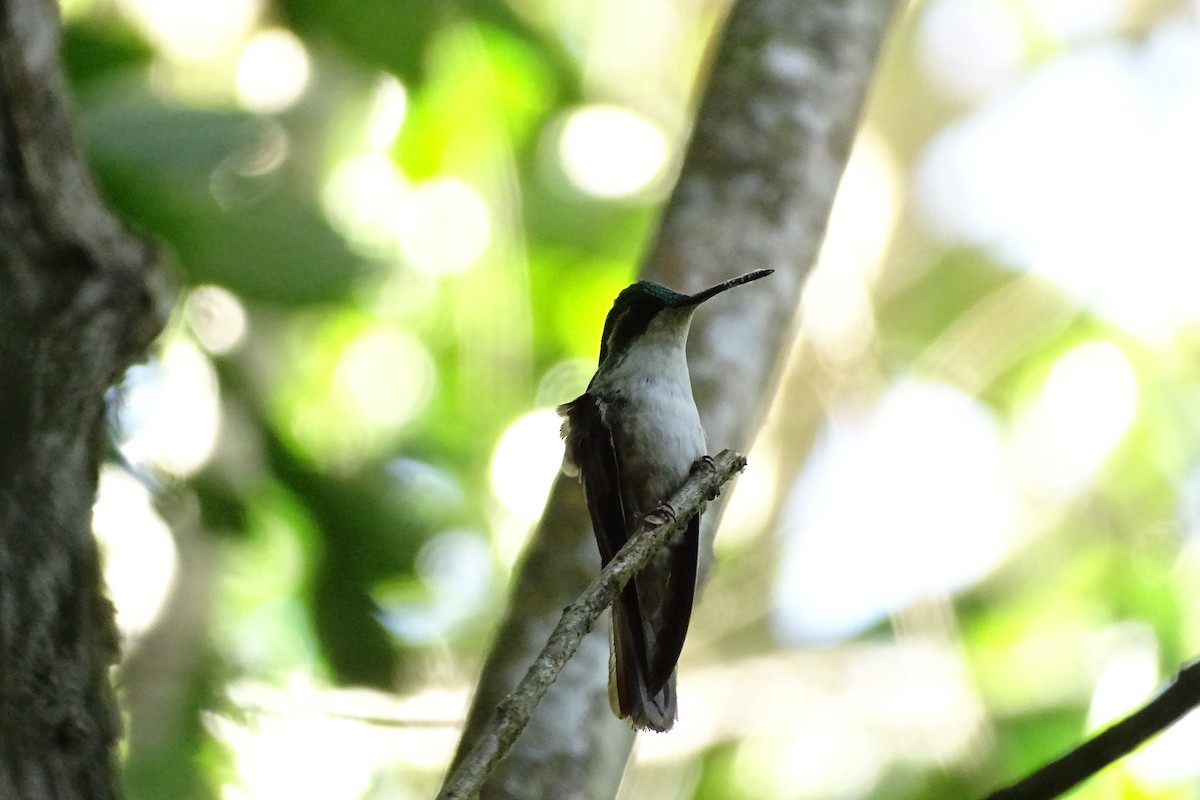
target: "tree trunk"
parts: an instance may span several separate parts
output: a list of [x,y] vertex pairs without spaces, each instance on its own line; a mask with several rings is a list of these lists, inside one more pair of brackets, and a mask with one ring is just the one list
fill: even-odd
[[108,674],[119,650],[111,605],[104,597],[97,548],[91,533],[91,515],[105,424],[105,392],[129,363],[140,357],[163,323],[154,251],[123,229],[101,204],[78,151],[58,61],[59,21],[54,0],[1,0],[0,5],[0,797],[25,800],[115,797],[119,793],[114,758],[120,723]]
[[[768,405],[776,370],[789,342],[803,281],[815,259],[835,192],[850,151],[865,95],[893,6],[889,0],[741,0],[734,5],[720,43],[680,177],[641,275],[688,292],[755,268],[776,268],[770,291],[737,291],[697,315],[691,334],[691,374],[710,450],[745,449]],[[505,761],[501,763],[480,796],[484,798],[613,798],[631,749],[633,732],[608,711],[608,655],[607,628],[591,633],[552,688]],[[514,581],[510,605],[486,661],[455,761],[466,752],[502,697],[511,691],[545,641],[565,605],[575,599],[600,567],[579,485],[560,477]],[[704,536],[710,545],[718,512],[709,511]],[[688,698],[681,696],[681,720],[686,721]]]

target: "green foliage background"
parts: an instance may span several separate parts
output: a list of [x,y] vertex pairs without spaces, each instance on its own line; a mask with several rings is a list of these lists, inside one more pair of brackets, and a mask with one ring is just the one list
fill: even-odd
[[[697,76],[723,2],[654,3],[664,18],[636,19],[638,6],[550,0],[277,0],[258,4],[226,50],[188,61],[156,38],[131,2],[76,0],[65,5],[65,56],[88,156],[106,197],[132,225],[163,243],[182,293],[157,359],[114,398],[114,458],[150,489],[180,559],[172,594],[150,628],[129,641],[120,679],[131,726],[126,762],[130,798],[268,797],[268,787],[333,797],[418,798],[433,793],[495,621],[524,520],[497,500],[489,471],[501,437],[520,416],[574,397],[589,376],[604,315],[615,293],[630,280],[670,181],[670,168],[646,189],[613,200],[590,195],[568,181],[554,149],[569,113],[587,103],[619,104],[660,126],[675,157],[683,144]],[[771,693],[783,698],[763,718],[673,735],[676,745],[648,746],[627,780],[627,797],[972,797],[1025,772],[1081,738],[1109,642],[1127,635],[1155,654],[1159,680],[1197,651],[1196,556],[1181,495],[1196,459],[1194,327],[1163,343],[1140,341],[1050,285],[1007,269],[984,253],[941,244],[914,220],[903,183],[897,221],[872,287],[872,343],[848,362],[831,363],[808,341],[799,343],[768,433],[779,476],[763,517],[773,521],[834,398],[872,398],[894,377],[916,372],[963,387],[1007,424],[1030,402],[1057,358],[1084,340],[1115,343],[1134,368],[1141,397],[1135,422],[1089,488],[1025,536],[1000,567],[956,596],[929,597],[851,640],[809,647],[780,641],[769,621],[769,586],[781,540],[770,521],[719,548],[719,571],[701,607],[683,669],[713,677],[714,691]],[[349,222],[328,201],[339,168],[356,161],[394,174],[406,193],[450,179],[471,188],[489,213],[487,247],[464,268],[438,272],[423,266],[394,229],[399,212],[352,202]],[[198,353],[218,379],[220,434],[212,455],[177,475],[120,447],[140,421],[124,407],[178,344]],[[909,636],[936,640],[963,668],[965,731],[951,749],[919,745],[928,710],[917,698],[888,726],[871,713],[886,703],[848,697],[833,673]],[[925,143],[968,108],[938,98],[914,64],[920,4],[898,22],[866,121],[906,179]],[[310,72],[304,93],[278,111],[249,111],[234,89],[240,48],[259,31],[286,28],[305,46]],[[1196,771],[1163,779],[1121,765],[1079,792],[1078,797],[1195,798]],[[347,360],[364,341],[378,344],[375,388],[408,398],[411,413],[390,413],[346,390]],[[247,334],[230,350],[205,344],[213,327],[196,287],[220,286],[246,314]],[[980,305],[1018,287],[1040,303],[1019,331],[979,322]],[[846,748],[808,746],[789,725],[818,707],[831,709],[833,729],[855,728]],[[1176,7],[1163,3],[1134,11],[1114,36],[1136,41]],[[1029,30],[1023,69],[1032,72],[1071,46]],[[289,785],[287,773],[326,760],[326,785]],[[381,97],[403,102],[403,123],[378,136]],[[748,687],[738,665],[761,667],[771,679]],[[886,698],[891,670],[874,673]],[[349,686],[379,690],[366,700]]]

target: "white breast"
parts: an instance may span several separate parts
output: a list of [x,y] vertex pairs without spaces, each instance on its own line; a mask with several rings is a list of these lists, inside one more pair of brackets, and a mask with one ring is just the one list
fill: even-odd
[[687,477],[694,462],[706,452],[705,439],[693,397],[682,339],[679,335],[657,335],[653,326],[595,389],[603,396],[611,398],[620,414],[616,443],[622,464],[626,495],[640,513],[646,513],[676,490]]

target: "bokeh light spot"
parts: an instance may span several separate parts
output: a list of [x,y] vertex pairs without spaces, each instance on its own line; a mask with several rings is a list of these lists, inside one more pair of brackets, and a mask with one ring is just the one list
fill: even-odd
[[128,371],[121,391],[117,395],[115,412],[119,430],[119,450],[130,463],[138,467],[153,466],[181,477],[193,474],[207,462],[215,446],[219,429],[220,411],[219,385],[212,365],[199,349],[185,339],[176,339],[167,345],[160,357],[144,365],[136,365]]
[[620,198],[645,190],[664,173],[669,153],[666,137],[654,123],[629,110],[615,106],[591,105],[572,111],[563,125],[559,142],[559,155],[564,172],[573,184],[584,192],[603,198]]
[[118,4],[139,27],[160,53],[175,61],[210,61],[227,56],[239,46],[253,27],[261,11],[261,0],[207,0],[203,3],[175,2],[160,0],[118,0]]
[[401,248],[406,259],[415,267],[427,273],[439,274],[463,272],[475,264],[487,249],[491,236],[491,214],[483,197],[471,186],[458,178],[442,177],[427,181],[417,186],[403,199],[399,213],[399,227]]
[[[453,753],[467,702],[466,691],[433,687],[405,696],[360,688],[332,688],[318,684],[305,674],[295,671],[281,687],[245,678],[229,686],[230,703],[240,712],[230,715],[206,711],[204,725],[230,751],[232,774],[222,789],[222,800],[257,800],[287,797],[319,797],[323,800],[358,800],[369,797],[384,797],[405,800],[432,795],[438,786],[429,773],[439,773]],[[430,722],[435,724],[397,725],[368,724],[373,719]],[[322,763],[331,757],[336,763]]]
[[229,291],[219,286],[203,285],[191,290],[185,302],[185,312],[192,331],[201,345],[211,354],[220,355],[232,351],[242,342],[247,330],[246,311],[239,299]]
[[391,147],[400,131],[408,110],[408,96],[403,84],[392,76],[383,76],[378,82],[365,130],[364,147],[367,151],[383,152]]
[[105,581],[116,610],[117,626],[125,637],[134,638],[148,630],[158,618],[168,599],[178,566],[177,553],[171,531],[153,507],[152,497],[144,485],[124,470],[106,464],[100,473],[92,525],[103,555]]
[[494,453],[490,472],[492,487],[497,497],[507,510],[524,519],[531,521],[537,518],[542,510],[550,484],[557,474],[562,461],[563,447],[559,433],[562,421],[552,408],[540,408],[515,420],[502,435]]
[[1128,757],[1127,768],[1139,781],[1152,787],[1164,787],[1172,783],[1187,782],[1193,786],[1200,772],[1195,756],[1195,744],[1200,738],[1200,711],[1194,709]]
[[236,89],[239,102],[248,110],[259,113],[274,113],[284,110],[300,98],[308,84],[310,71],[308,54],[302,42],[289,31],[279,28],[272,28],[257,33],[245,46],[238,61],[236,77]]
[[[1150,341],[1162,340],[1200,316],[1200,241],[1193,215],[1200,202],[1200,160],[1195,158],[1195,144],[1200,138],[1200,27],[1168,23],[1154,30],[1139,47],[1110,41],[1080,47],[1050,60],[973,113],[944,128],[929,144],[914,168],[913,194],[932,231],[948,240],[987,249],[999,262],[1046,277],[1111,321]],[[1137,158],[1114,158],[1114,154],[1134,154]]]
[[1135,418],[1139,394],[1136,374],[1122,352],[1109,342],[1081,343],[1063,354],[1053,365],[1039,395],[1018,419],[1014,436],[1016,457],[1021,472],[1039,492],[1066,501],[1085,488],[1128,431]]
[[334,227],[360,251],[369,256],[382,257],[394,255],[398,249],[395,217],[408,192],[407,180],[386,153],[369,152],[345,160],[335,167],[325,184],[321,197],[323,208]]
[[334,371],[334,383],[371,427],[384,430],[395,430],[409,422],[425,408],[433,394],[436,370],[431,357],[422,344],[407,332],[395,329],[372,330],[350,342],[341,353]]
[[772,452],[774,444],[763,442],[761,437],[749,454],[749,465],[744,473],[739,476],[729,497],[728,505],[722,516],[720,535],[714,540],[714,546],[718,553],[733,551],[751,542],[756,535],[766,530],[771,523],[779,477],[775,468],[779,458]]
[[[374,771],[385,759],[386,739],[367,726],[353,720],[332,718],[316,710],[292,707],[286,715],[262,715],[252,726],[215,715],[208,720],[218,738],[228,745],[234,756],[232,765],[236,773],[236,782],[225,786],[223,800],[258,800],[262,798],[300,797],[319,797],[331,800],[351,800],[362,797],[370,787]],[[302,677],[291,682],[290,690],[298,695],[303,692]]]
[[897,383],[865,414],[833,419],[821,434],[807,466],[786,504],[781,526],[787,538],[774,588],[773,620],[783,637],[796,640],[829,640],[851,635],[915,600],[959,589],[982,576],[1005,556],[1016,534],[1019,501],[1007,468],[998,425],[988,410],[973,398],[950,386],[909,379]]
[[977,101],[1004,85],[1018,74],[1023,61],[1024,39],[1016,4],[1002,0],[931,0],[919,8],[920,20],[916,30],[918,63],[933,85],[950,98],[965,102]]
[[1111,652],[1105,660],[1094,689],[1087,720],[1088,729],[1094,731],[1107,726],[1137,709],[1154,691],[1158,682],[1158,650],[1153,631],[1144,625],[1131,623],[1115,626],[1106,633],[1111,641]]
[[797,716],[798,728],[787,737],[745,741],[739,748],[735,772],[739,786],[747,797],[867,797],[880,775],[884,762],[884,754],[866,731],[847,718],[842,709],[825,707]]
[[476,531],[455,530],[439,533],[421,547],[416,560],[416,569],[428,593],[415,601],[404,597],[390,598],[386,587],[374,594],[381,608],[380,619],[393,633],[410,643],[429,643],[445,635],[456,625],[469,619],[478,612],[493,588],[494,562],[486,538]]
[[1067,42],[1075,42],[1108,34],[1118,29],[1129,10],[1130,4],[1123,0],[1024,0],[1023,5],[1027,8],[1036,24],[1043,32]]

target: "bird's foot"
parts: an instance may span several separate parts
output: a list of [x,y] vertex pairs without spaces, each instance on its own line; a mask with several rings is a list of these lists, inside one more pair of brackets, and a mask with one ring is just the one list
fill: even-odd
[[[712,472],[716,472],[716,465],[714,459],[708,455],[703,455],[696,460],[692,465],[690,469],[690,476],[693,476],[704,470]],[[706,499],[711,502],[716,499],[719,493],[715,488],[707,494]]]
[[663,502],[642,517],[650,526],[658,527],[667,523],[676,521],[676,514],[673,508],[667,502]]

